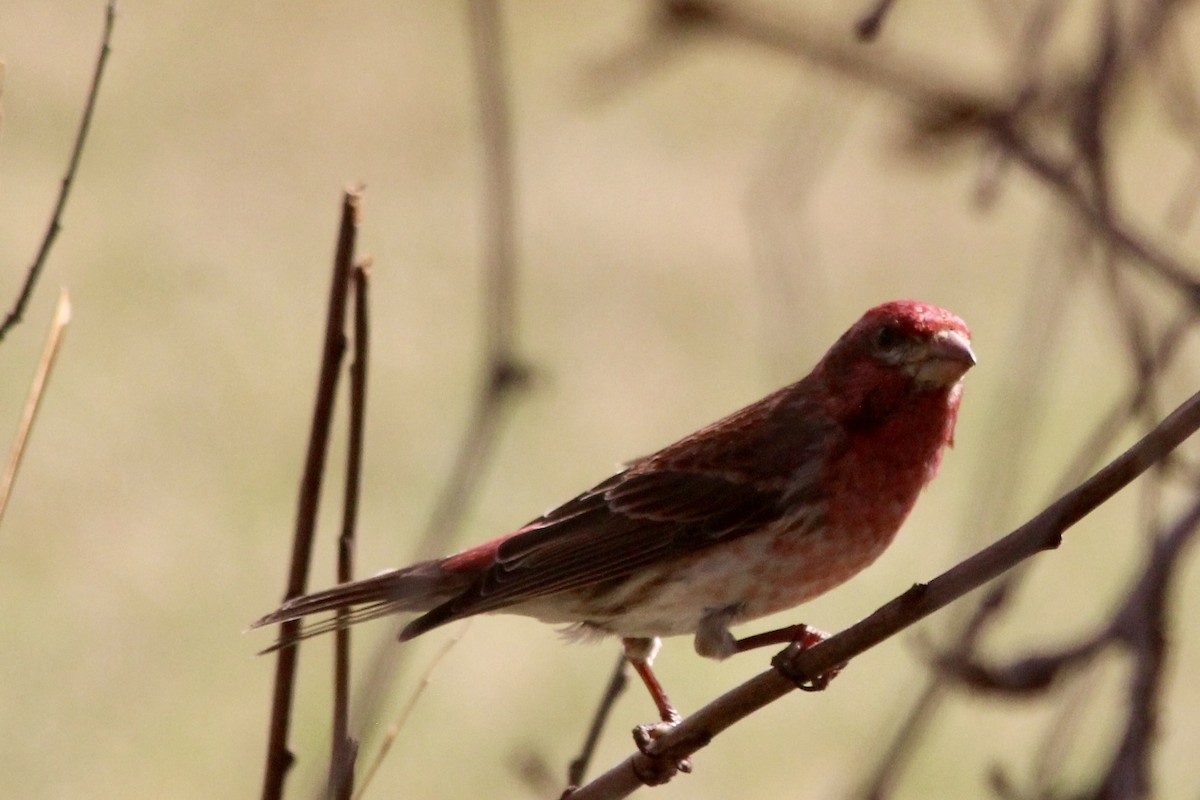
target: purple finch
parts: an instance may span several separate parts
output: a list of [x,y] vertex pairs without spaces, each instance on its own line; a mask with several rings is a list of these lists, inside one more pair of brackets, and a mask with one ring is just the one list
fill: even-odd
[[398,612],[424,612],[400,631],[402,642],[450,621],[499,610],[565,626],[574,636],[615,635],[623,639],[627,657],[646,683],[664,720],[679,719],[649,668],[661,637],[692,633],[698,654],[720,660],[742,650],[801,637],[805,627],[797,626],[738,640],[729,632],[732,625],[794,607],[842,583],[873,562],[891,542],[927,482],[936,474],[944,447],[952,442],[964,374],[975,364],[967,325],[949,311],[914,301],[896,301],[871,309],[834,344],[808,376],[628,467],[516,531],[445,558],[422,562],[290,600],[255,623],[255,627],[342,609],[350,613],[307,627],[296,639]]

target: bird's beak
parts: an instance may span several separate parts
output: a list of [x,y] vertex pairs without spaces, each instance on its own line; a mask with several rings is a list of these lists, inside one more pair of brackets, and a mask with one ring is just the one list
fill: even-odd
[[940,387],[949,386],[959,381],[966,372],[978,362],[966,336],[956,331],[946,330],[935,334],[914,365],[913,377],[920,385],[931,387]]

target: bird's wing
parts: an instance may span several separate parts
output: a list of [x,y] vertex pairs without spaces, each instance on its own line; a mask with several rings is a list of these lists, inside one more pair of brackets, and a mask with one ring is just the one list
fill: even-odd
[[[414,621],[402,636],[408,639],[445,622],[555,593],[596,586],[624,578],[634,572],[760,530],[787,515],[793,515],[807,506],[815,519],[824,500],[820,487],[820,464],[830,440],[828,427],[801,415],[784,437],[788,447],[778,452],[771,478],[741,469],[747,447],[760,446],[758,457],[770,456],[780,442],[747,442],[744,438],[727,450],[707,448],[703,458],[666,457],[687,440],[637,463],[531,523],[498,545],[495,560],[466,591]],[[697,453],[696,448],[686,448],[678,454]]]

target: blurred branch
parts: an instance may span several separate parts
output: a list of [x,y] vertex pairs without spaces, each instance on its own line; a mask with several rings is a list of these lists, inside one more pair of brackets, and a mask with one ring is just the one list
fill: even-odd
[[57,200],[47,229],[35,258],[28,270],[24,284],[13,306],[0,326],[0,342],[12,327],[20,322],[51,248],[61,229],[61,219],[81,158],[82,151],[90,126],[105,66],[111,51],[110,43],[116,17],[116,0],[109,0],[106,10],[101,44],[83,113],[74,143],[66,172],[62,180]]
[[1070,207],[1080,214],[1102,238],[1132,257],[1182,293],[1189,303],[1195,307],[1200,307],[1200,282],[1195,271],[1162,250],[1153,241],[1121,220],[1114,210],[1104,208],[1089,197],[1087,191],[1073,176],[1073,170],[1066,164],[1041,151],[1018,131],[1016,120],[1006,114],[993,116],[987,126],[1001,146],[1034,176],[1055,190]]
[[642,785],[665,782],[673,776],[673,766],[705,746],[722,731],[793,690],[800,683],[819,677],[1000,575],[1041,551],[1057,548],[1065,531],[1169,454],[1200,427],[1200,393],[1196,394],[1123,454],[1019,528],[927,583],[916,585],[853,626],[806,650],[791,645],[772,660],[773,667],[708,704],[653,742],[643,752],[635,754],[570,796],[575,800],[626,797]]
[[[337,386],[346,345],[345,328],[346,309],[361,205],[361,189],[349,189],[344,194],[327,313],[322,359],[304,470],[300,485],[291,563],[284,601],[304,593],[307,581]],[[295,758],[286,746],[299,648],[298,644],[278,650],[264,781],[262,793],[263,800],[281,800],[286,775]],[[282,624],[280,635],[282,641],[296,640],[300,627],[298,620]]]
[[1129,680],[1128,713],[1121,742],[1097,788],[1086,796],[1101,798],[1139,798],[1151,796],[1150,748],[1156,726],[1167,639],[1167,598],[1171,583],[1182,563],[1181,552],[1194,538],[1200,526],[1200,499],[1166,533],[1156,538],[1145,568],[1108,622],[1093,635],[1058,651],[1028,656],[1004,665],[988,665],[979,661],[952,656],[940,656],[934,661],[942,675],[979,692],[1026,695],[1047,690],[1064,672],[1076,668],[1109,647],[1120,646],[1132,652],[1133,670]]
[[[369,361],[369,295],[370,259],[364,258],[355,264],[353,271],[354,302],[353,329],[354,358],[350,367],[350,413],[343,510],[342,531],[338,541],[337,566],[337,583],[345,583],[353,580],[356,527],[360,491],[366,405],[367,378]],[[354,783],[353,778],[358,746],[357,740],[349,735],[350,679],[350,628],[345,622],[349,614],[348,609],[340,609],[335,630],[334,696],[329,793],[330,800],[350,800]]]
[[874,6],[858,20],[855,26],[856,34],[861,41],[872,41],[877,38],[885,18],[895,4],[895,0],[874,0]]
[[[796,58],[882,90],[914,107],[921,128],[929,135],[945,141],[969,135],[986,135],[1029,173],[1049,186],[1103,238],[1184,293],[1192,304],[1200,307],[1200,279],[1197,272],[1157,246],[1152,239],[1125,221],[1109,202],[1103,185],[1099,197],[1093,181],[1101,177],[1097,166],[1103,163],[1102,138],[1097,133],[1116,82],[1131,72],[1128,51],[1147,52],[1159,44],[1172,3],[1148,3],[1127,48],[1117,39],[1115,15],[1106,16],[1101,44],[1090,77],[1080,85],[1046,86],[1018,91],[1013,99],[1004,102],[960,81],[956,69],[890,54],[869,56],[863,48],[848,45],[811,19],[769,13],[767,9],[720,0],[662,0],[656,28],[662,36],[675,37],[703,31],[741,39]],[[1033,101],[1055,97],[1052,107],[1064,118],[1080,156],[1089,164],[1092,186],[1080,182],[1075,161],[1060,160],[1035,143],[1027,132],[1028,123],[1051,110]]]
[[36,416],[41,406],[42,397],[66,330],[71,318],[71,305],[67,291],[61,290],[55,313],[38,366],[34,376],[18,430],[13,443],[8,464],[0,482],[0,522],[2,522]]
[[[506,81],[503,66],[503,36],[496,0],[473,0],[469,5],[469,20],[479,97],[485,183],[484,329],[485,333],[482,379],[466,430],[460,442],[451,469],[415,552],[418,559],[439,555],[447,549],[480,485],[512,396],[528,384],[529,368],[517,355],[515,348],[516,259],[515,248],[515,187]],[[375,699],[400,669],[408,649],[385,640],[375,652],[356,703],[368,717],[382,707]]]
[[605,725],[617,700],[626,688],[629,663],[623,651],[619,651],[617,660],[612,674],[594,714],[589,730],[579,754],[570,764],[568,771],[568,786],[563,796],[568,796],[573,789],[581,784],[585,776]]
[[[962,73],[949,65],[940,65],[901,54],[894,50],[880,51],[863,47],[857,40],[847,39],[841,29],[832,29],[813,15],[778,13],[766,6],[722,0],[660,0],[654,28],[659,36],[671,39],[703,32],[742,40],[828,70],[835,74],[883,90],[897,98],[925,108],[933,100],[957,97],[978,97],[978,88],[961,80]],[[800,6],[788,6],[789,12]]]
[[469,5],[474,62],[479,90],[485,173],[486,254],[485,259],[485,358],[482,381],[468,428],[457,453],[450,476],[439,498],[417,552],[420,559],[442,553],[453,530],[457,527],[480,480],[498,432],[503,408],[512,391],[526,387],[530,369],[515,353],[515,195],[510,124],[503,66],[501,24],[495,0],[474,0]]
[[1163,678],[1166,651],[1167,597],[1170,584],[1182,560],[1179,555],[1193,540],[1200,525],[1200,501],[1176,523],[1172,530],[1156,540],[1147,568],[1112,625],[1112,634],[1134,653],[1133,674],[1130,679],[1128,698],[1128,716],[1121,742],[1095,795],[1099,798],[1138,798],[1151,796],[1150,765]]

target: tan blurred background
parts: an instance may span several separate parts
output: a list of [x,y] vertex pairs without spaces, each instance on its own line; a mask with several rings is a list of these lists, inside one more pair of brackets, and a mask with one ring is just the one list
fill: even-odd
[[[59,285],[69,289],[76,312],[0,536],[0,721],[0,791],[13,798],[252,797],[259,792],[273,661],[253,655],[271,636],[241,631],[281,598],[314,381],[341,187],[366,183],[361,249],[374,255],[374,346],[358,569],[363,575],[410,559],[467,420],[481,351],[482,157],[466,15],[462,3],[258,3],[122,0],[108,72],[62,233],[24,322],[0,346],[0,430],[14,430]],[[1036,398],[1017,384],[1030,300],[1059,270],[1069,230],[1041,188],[1018,173],[986,209],[974,201],[981,172],[978,147],[914,158],[904,108],[877,91],[752,44],[707,37],[646,49],[651,14],[641,2],[528,2],[503,6],[518,188],[519,351],[538,371],[532,391],[515,403],[457,547],[509,530],[640,456],[804,373],[860,311],[882,300],[911,296],[952,308],[971,324],[981,365],[970,375],[955,449],[893,549],[853,584],[784,618],[838,630],[1024,520],[1048,498],[1085,435],[1129,380],[1096,279],[1080,276]],[[615,654],[614,644],[569,647],[536,622],[499,617],[476,621],[443,664],[379,777],[375,797],[536,796],[518,766],[541,758],[558,780],[576,749]],[[864,655],[823,695],[790,696],[735,728],[698,756],[695,774],[653,793],[657,798],[840,797],[862,781],[925,679],[917,638],[908,633]],[[104,16],[100,0],[0,1],[0,56],[7,62],[0,153],[0,301],[7,309],[44,230],[83,103]],[[1105,617],[1143,551],[1129,491],[1040,560],[1009,621],[986,642],[996,655],[1067,640]],[[1010,56],[992,4],[902,0],[875,45],[854,45],[850,30],[865,3],[777,4],[837,43],[914,61],[981,90],[1001,85]],[[1025,779],[1062,703],[959,699],[936,723],[898,797],[981,797],[993,764]],[[1200,640],[1184,635],[1200,594],[1200,569],[1182,571],[1162,743],[1156,761],[1162,797],[1193,796],[1200,777],[1193,750],[1200,732]],[[1122,106],[1121,202],[1156,232],[1190,156],[1150,93]],[[305,651],[298,690],[291,797],[313,796],[327,751],[327,658],[324,642]],[[659,656],[659,673],[684,713],[765,668],[767,655],[708,663],[677,638]],[[1111,749],[1124,666],[1070,690],[1095,694],[1082,727],[1092,731],[1067,757],[1067,777],[1087,776]],[[981,515],[987,462],[1005,442],[1004,421],[1036,416],[1010,502]],[[639,687],[622,699],[595,765],[601,770],[630,752],[627,729],[653,715]],[[450,630],[425,637],[379,714],[391,719]],[[333,524],[324,526],[312,585],[332,581]],[[377,622],[357,637],[364,656],[395,627]],[[1184,373],[1167,398],[1171,407],[1196,387]],[[924,628],[935,640],[946,633],[945,614]],[[1070,36],[1055,57],[1078,59]]]

